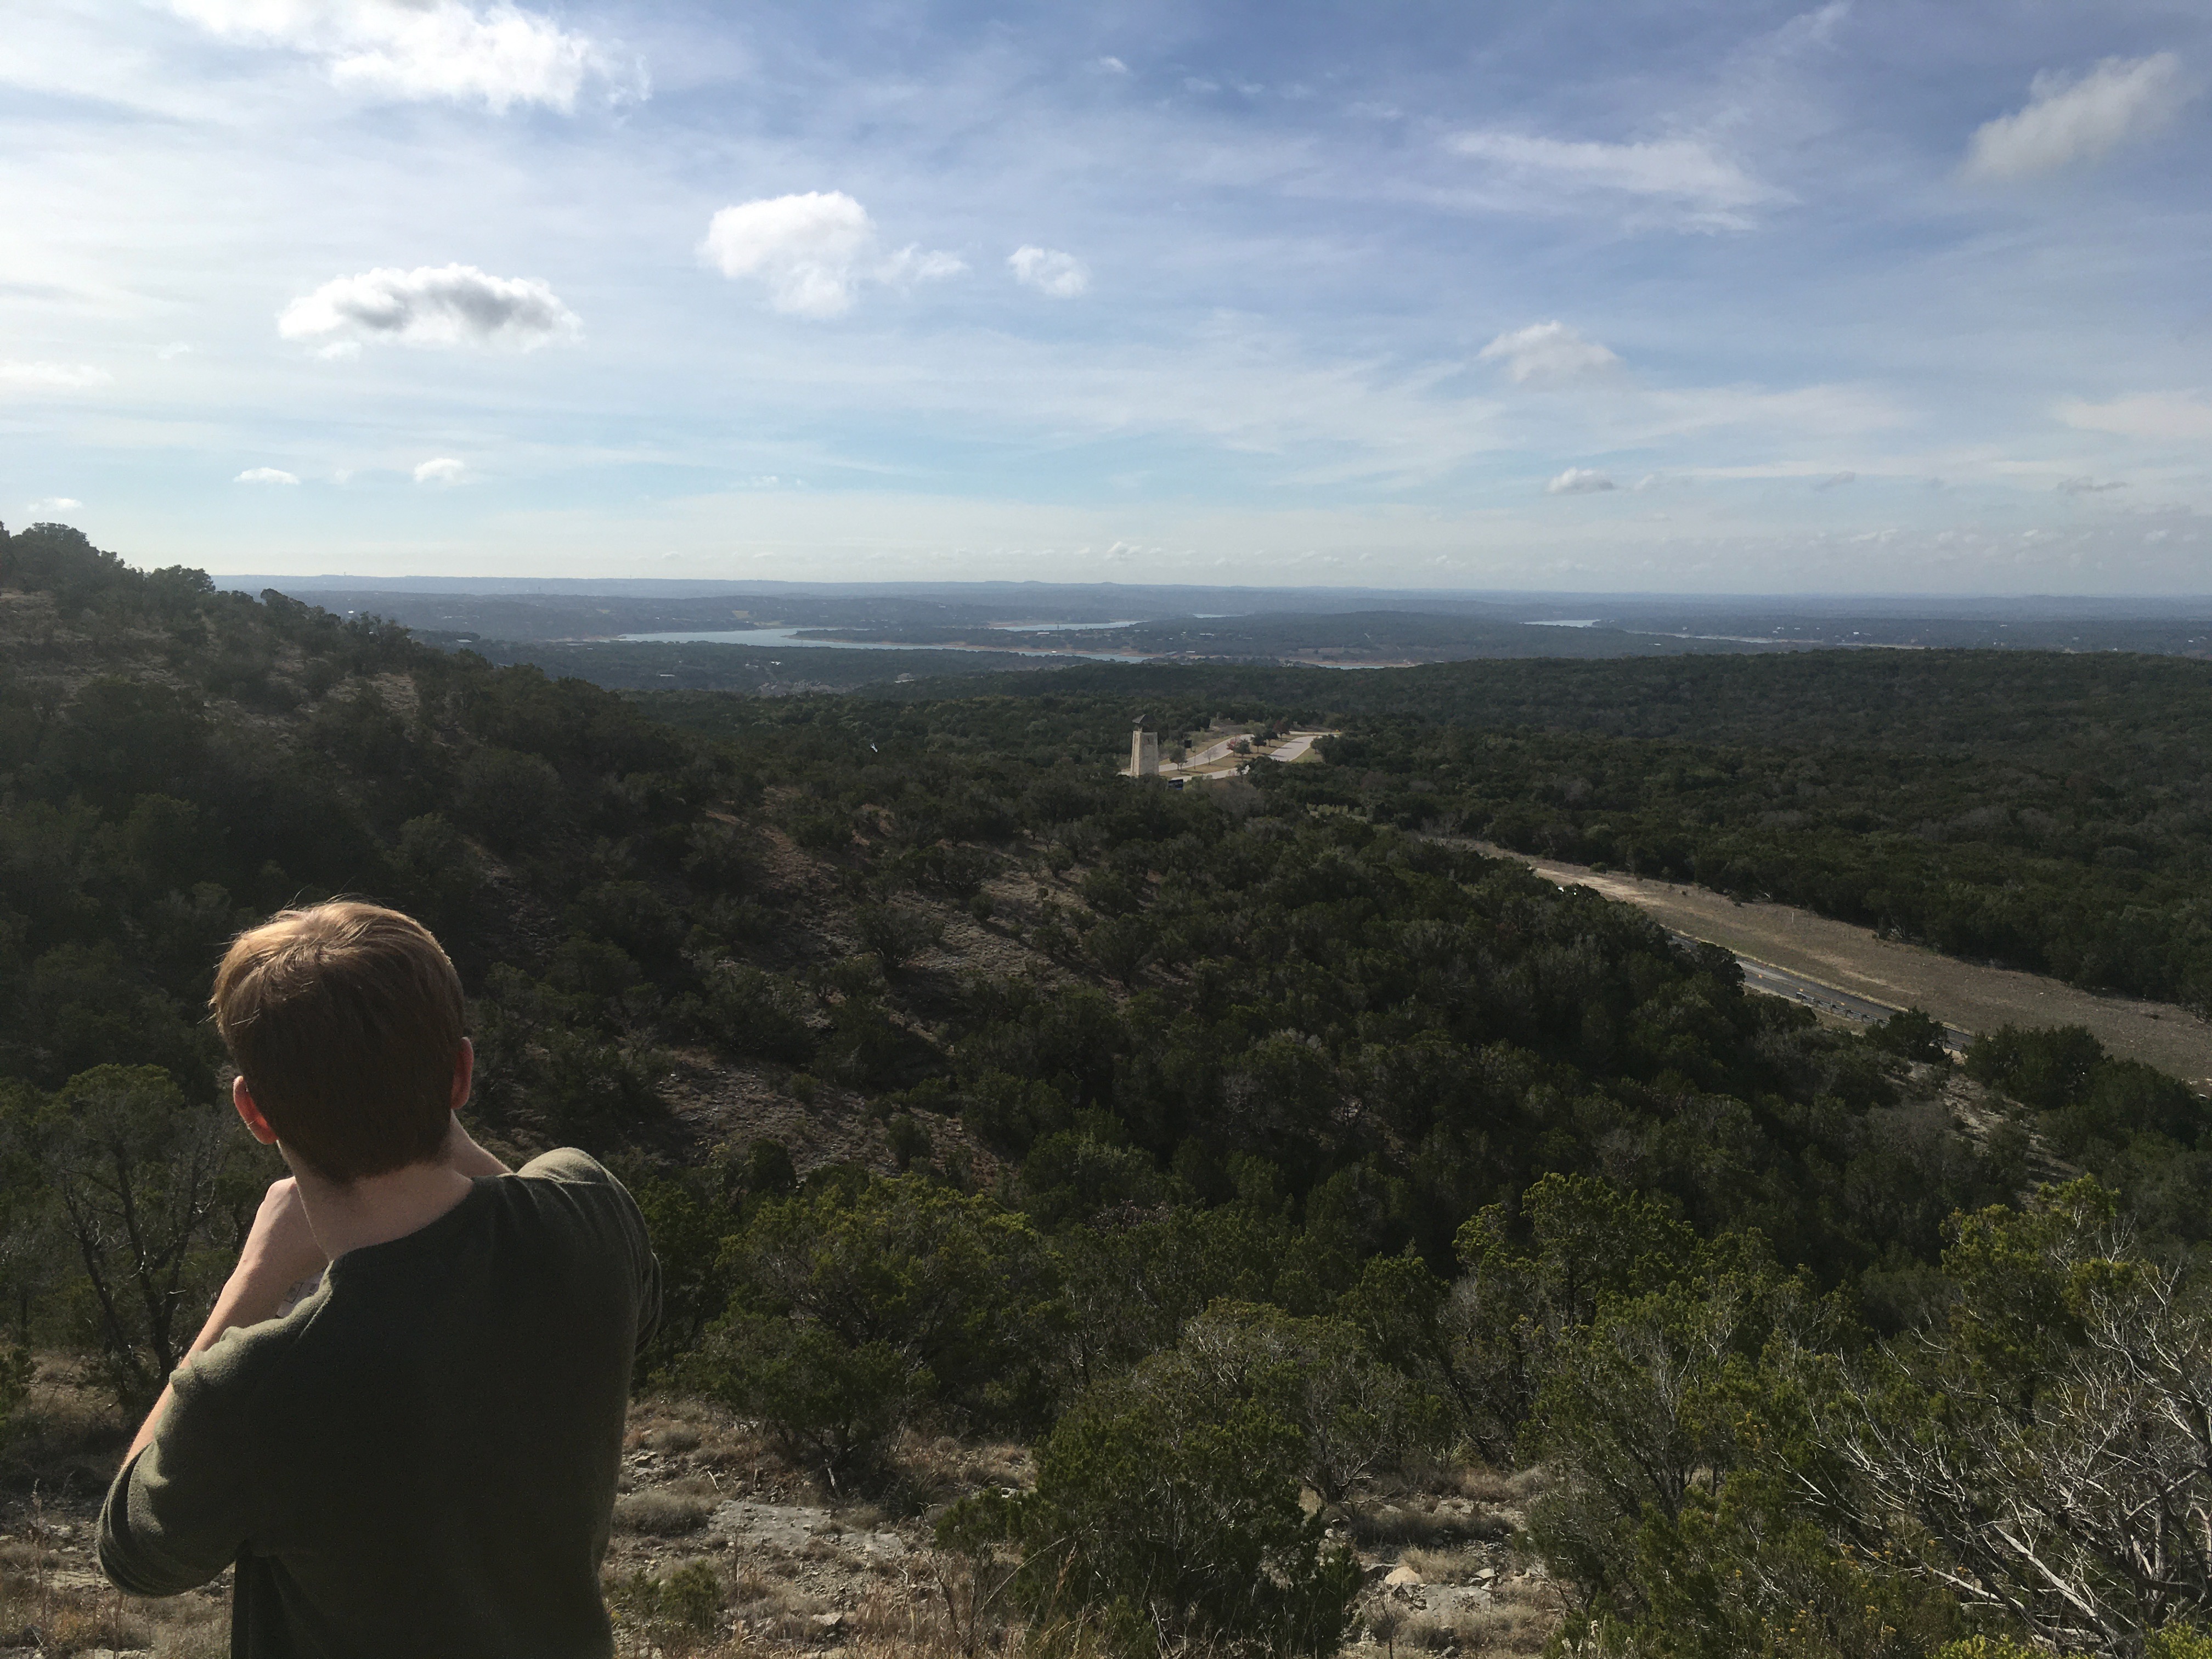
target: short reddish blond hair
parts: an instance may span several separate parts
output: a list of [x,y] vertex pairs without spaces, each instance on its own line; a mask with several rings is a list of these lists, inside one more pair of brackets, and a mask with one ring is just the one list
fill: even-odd
[[447,1136],[455,1066],[465,1034],[465,1001],[458,975],[434,937],[417,921],[397,911],[362,902],[337,901],[282,913],[234,939],[216,972],[210,1003],[217,1029],[258,1107],[286,1150],[326,1179],[343,1185],[434,1158]]

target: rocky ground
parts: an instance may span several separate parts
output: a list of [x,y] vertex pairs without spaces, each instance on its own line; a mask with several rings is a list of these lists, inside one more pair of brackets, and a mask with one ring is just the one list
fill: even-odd
[[[966,1561],[934,1549],[930,1517],[946,1500],[981,1486],[1021,1486],[1030,1476],[1024,1449],[909,1435],[896,1449],[890,1478],[872,1494],[833,1492],[787,1464],[749,1427],[702,1402],[657,1396],[633,1407],[605,1580],[624,1659],[726,1659],[741,1650],[829,1659],[876,1659],[896,1651],[950,1659],[1015,1654],[1022,1638]],[[124,1430],[72,1365],[49,1360],[16,1419],[0,1498],[0,1659],[58,1655],[146,1655],[150,1659],[218,1659],[228,1651],[228,1581],[162,1602],[119,1595],[101,1579],[93,1554],[99,1504],[124,1446]],[[1557,1597],[1540,1571],[1510,1547],[1535,1478],[1459,1468],[1376,1492],[1334,1522],[1333,1534],[1356,1549],[1368,1578],[1347,1652],[1370,1659],[1405,1648],[1435,1654],[1536,1653],[1557,1619]]]

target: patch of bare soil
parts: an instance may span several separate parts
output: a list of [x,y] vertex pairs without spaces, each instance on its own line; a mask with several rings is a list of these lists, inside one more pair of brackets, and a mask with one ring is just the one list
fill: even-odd
[[2091,994],[2051,977],[1965,961],[1791,907],[1764,902],[1740,902],[1713,891],[1533,858],[1486,845],[1479,850],[1523,862],[1555,884],[1586,885],[1607,897],[1638,905],[1669,928],[1832,988],[1898,1008],[1917,1006],[1946,1024],[1978,1034],[2009,1024],[2027,1028],[2074,1024],[2087,1027],[2114,1055],[2148,1062],[2203,1091],[2212,1091],[2212,1024],[2174,1005]]

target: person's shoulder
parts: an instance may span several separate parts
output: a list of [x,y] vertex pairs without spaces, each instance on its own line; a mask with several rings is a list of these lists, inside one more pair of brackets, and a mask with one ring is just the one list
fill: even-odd
[[523,1179],[556,1182],[568,1184],[587,1185],[620,1189],[620,1182],[598,1161],[577,1148],[567,1147],[547,1152],[527,1162],[516,1174]]
[[576,1148],[562,1148],[542,1154],[526,1164],[514,1176],[498,1178],[498,1184],[506,1190],[507,1200],[546,1215],[558,1212],[618,1219],[620,1225],[642,1227],[634,1200],[620,1181],[599,1162]]

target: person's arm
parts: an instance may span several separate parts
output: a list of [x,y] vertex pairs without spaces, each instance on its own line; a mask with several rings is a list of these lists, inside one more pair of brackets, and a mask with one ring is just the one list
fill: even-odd
[[[187,1352],[187,1358],[210,1347],[228,1329],[260,1322],[275,1316],[293,1285],[326,1266],[326,1258],[313,1234],[295,1182],[289,1176],[271,1184],[258,1210],[239,1261],[224,1285],[208,1319]],[[173,1388],[167,1385],[135,1437],[125,1460],[126,1463],[149,1444],[173,1395]]]

